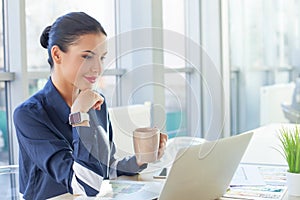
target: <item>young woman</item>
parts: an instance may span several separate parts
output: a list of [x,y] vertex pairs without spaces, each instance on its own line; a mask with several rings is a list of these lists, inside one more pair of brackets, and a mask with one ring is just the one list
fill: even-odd
[[[24,199],[45,199],[66,193],[79,194],[94,196],[100,191],[102,179],[113,178],[122,175],[134,175],[147,167],[147,163],[138,163],[135,156],[118,159],[114,158],[115,150],[112,130],[108,115],[107,108],[103,96],[94,91],[93,87],[102,72],[102,62],[107,52],[106,45],[106,33],[98,21],[83,12],[72,12],[60,17],[50,26],[46,27],[40,38],[41,45],[48,50],[49,57],[48,61],[51,67],[51,75],[44,88],[35,94],[15,109],[14,116],[14,121],[19,144],[20,190]],[[166,135],[161,134],[160,157],[163,153],[166,142]]]

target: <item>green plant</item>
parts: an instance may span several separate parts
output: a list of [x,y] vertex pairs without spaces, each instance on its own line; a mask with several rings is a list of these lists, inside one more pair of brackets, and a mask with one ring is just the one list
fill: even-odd
[[297,125],[294,129],[291,129],[283,127],[278,131],[280,131],[279,138],[282,145],[282,149],[289,168],[289,172],[294,173],[300,173],[300,131]]

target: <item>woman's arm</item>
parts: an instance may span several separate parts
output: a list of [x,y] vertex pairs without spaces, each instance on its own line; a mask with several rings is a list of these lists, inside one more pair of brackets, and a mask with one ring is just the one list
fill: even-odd
[[[65,186],[68,192],[75,194],[80,194],[95,195],[99,192],[103,176],[104,166],[91,153],[95,148],[96,141],[93,134],[90,134],[92,127],[87,127],[73,128],[67,124],[68,131],[72,131],[73,137],[73,145],[69,144],[65,137],[59,134],[59,131],[55,125],[53,125],[51,119],[47,119],[47,113],[42,109],[37,108],[33,106],[34,107],[22,107],[15,110],[14,117],[16,130],[19,143],[30,161],[47,175],[51,177],[57,182]],[[62,129],[63,131],[67,131],[66,129]]]
[[[136,158],[134,155],[125,157],[123,158],[116,158],[115,153],[116,155],[116,148],[117,148],[114,142],[113,141],[113,132],[111,123],[109,119],[109,115],[107,111],[108,130],[110,142],[110,147],[111,151],[110,158],[110,169],[109,178],[112,179],[116,178],[118,176],[125,175],[130,176],[135,175],[140,172],[146,168],[147,168],[147,164],[144,164],[140,166],[137,163]],[[107,109],[105,105],[101,108],[106,110],[108,110]]]

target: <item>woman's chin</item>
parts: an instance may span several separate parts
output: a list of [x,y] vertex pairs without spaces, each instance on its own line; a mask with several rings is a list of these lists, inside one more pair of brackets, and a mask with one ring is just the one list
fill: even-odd
[[89,82],[84,79],[79,81],[74,85],[78,86],[76,87],[79,88],[81,91],[86,90],[88,89],[93,90],[96,88],[97,88],[98,84],[97,84],[98,82],[93,83]]
[[81,90],[80,91],[88,90],[92,90],[93,88],[93,86],[89,86],[85,85],[86,86],[81,86],[77,87]]

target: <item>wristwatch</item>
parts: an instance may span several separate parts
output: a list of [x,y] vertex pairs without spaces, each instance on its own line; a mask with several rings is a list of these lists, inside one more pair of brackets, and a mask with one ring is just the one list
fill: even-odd
[[69,118],[69,124],[72,125],[79,124],[85,121],[89,121],[90,120],[89,115],[88,113],[78,112],[74,113],[70,113]]

